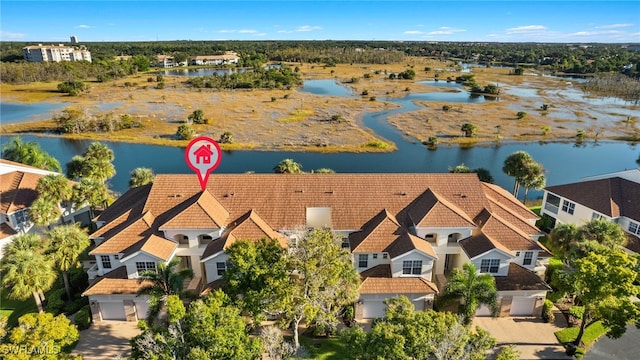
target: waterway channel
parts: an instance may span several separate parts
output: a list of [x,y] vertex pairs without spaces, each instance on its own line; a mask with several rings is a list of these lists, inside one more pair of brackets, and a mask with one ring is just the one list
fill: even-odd
[[[447,172],[449,168],[463,163],[471,168],[483,167],[489,170],[495,179],[495,183],[507,189],[512,187],[513,179],[503,174],[502,167],[505,157],[518,150],[526,151],[547,170],[547,185],[553,185],[576,181],[582,177],[632,168],[637,166],[635,162],[640,151],[640,146],[623,142],[606,141],[590,142],[578,147],[573,143],[506,142],[470,148],[442,145],[436,150],[430,151],[414,139],[405,136],[386,121],[389,116],[418,108],[414,100],[430,101],[473,102],[486,101],[481,97],[473,97],[461,88],[459,92],[431,93],[413,93],[398,99],[383,99],[398,104],[401,108],[366,114],[362,122],[378,135],[396,144],[399,150],[389,153],[325,153],[269,151],[239,151],[225,152],[217,173],[242,173],[246,172],[271,173],[278,162],[286,158],[291,158],[302,165],[305,171],[328,167],[340,173],[402,173]],[[157,173],[191,173],[185,162],[182,148],[130,143],[106,142],[115,154],[116,176],[110,180],[111,188],[118,192],[127,191],[130,171],[138,167],[150,167]],[[83,153],[91,141],[71,140],[54,137],[39,137],[28,135],[22,137],[24,141],[37,141],[45,151],[57,158],[64,166],[74,155]],[[301,90],[324,96],[354,96],[351,92],[331,80],[320,82],[306,83]],[[532,192],[530,198],[539,196],[541,192]]]

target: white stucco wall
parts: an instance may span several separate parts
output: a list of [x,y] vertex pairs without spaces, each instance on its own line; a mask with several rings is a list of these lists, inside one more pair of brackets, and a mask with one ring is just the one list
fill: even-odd
[[155,257],[149,255],[145,253],[140,253],[137,255],[127,259],[125,263],[127,270],[128,278],[138,278],[139,276],[136,265],[136,262],[152,262],[156,263],[156,267],[159,259]]
[[207,283],[217,280],[221,278],[217,272],[217,262],[224,262],[228,261],[228,255],[222,251],[219,255],[210,259],[205,262],[206,282]]
[[[373,259],[374,253],[352,253],[353,263],[358,272],[362,272],[366,270],[381,264],[390,264],[391,262],[390,256],[387,253],[387,259],[384,259],[384,253],[375,253],[377,259]],[[359,267],[359,254],[368,255],[367,267]]]
[[[432,279],[433,263],[433,258],[427,256],[416,250],[412,250],[402,255],[392,259],[391,266],[392,277],[414,277],[419,276],[429,281],[433,280]],[[415,261],[413,260],[422,261],[422,271],[420,275],[408,275],[403,274],[403,261]]]
[[483,259],[499,259],[500,263],[499,268],[497,273],[490,273],[491,275],[498,276],[506,276],[508,273],[509,261],[512,257],[494,249],[484,254],[481,255],[471,260],[471,261],[479,272],[481,268],[481,264]]

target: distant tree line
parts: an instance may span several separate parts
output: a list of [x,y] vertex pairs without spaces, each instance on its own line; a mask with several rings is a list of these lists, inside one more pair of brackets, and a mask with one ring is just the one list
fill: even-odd
[[272,89],[289,88],[302,85],[302,80],[299,74],[293,71],[288,66],[284,66],[278,69],[273,68],[267,69],[257,68],[252,71],[236,72],[229,74],[198,77],[192,77],[186,82],[196,88],[233,89],[249,89],[253,88]]
[[[606,44],[598,43],[576,44],[534,43],[486,43],[440,42],[436,43],[384,41],[182,41],[143,42],[93,42],[83,43],[92,53],[94,63],[81,65],[76,62],[60,64],[32,64],[23,67],[22,48],[33,43],[15,42],[0,42],[0,60],[4,63],[0,70],[0,79],[7,83],[24,83],[34,81],[61,81],[98,78],[99,82],[120,77],[134,71],[142,71],[159,54],[171,55],[180,60],[185,60],[192,56],[221,54],[227,51],[235,51],[240,55],[239,67],[255,67],[269,61],[284,62],[316,63],[330,65],[340,63],[358,63],[381,64],[402,62],[405,56],[423,56],[447,61],[475,63],[491,66],[496,65],[523,69],[527,67],[555,73],[581,74],[606,73],[621,73],[633,77],[640,77],[640,51],[628,44]],[[124,61],[114,61],[116,55],[128,55],[134,58]]]

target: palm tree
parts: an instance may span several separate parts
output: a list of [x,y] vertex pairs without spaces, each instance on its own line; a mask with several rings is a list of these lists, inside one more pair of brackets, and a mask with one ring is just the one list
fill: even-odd
[[74,179],[82,178],[96,180],[102,182],[104,182],[115,175],[116,171],[112,163],[115,157],[113,151],[106,145],[99,142],[94,142],[88,147],[83,156],[74,156],[68,164],[67,162],[67,177]]
[[72,202],[77,206],[81,206],[85,204],[88,204],[90,208],[90,215],[93,219],[93,210],[97,207],[104,206],[112,201],[112,194],[104,183],[93,179],[82,179],[80,182],[73,186]]
[[68,271],[72,268],[80,265],[78,258],[86,248],[90,246],[90,242],[88,234],[80,228],[77,223],[72,225],[64,225],[56,227],[46,234],[49,244],[49,255],[52,259],[56,268],[61,271],[63,278],[68,300],[72,300],[68,275]]
[[466,123],[461,126],[461,132],[463,132],[465,137],[473,137],[477,132],[477,127],[474,125],[470,123]]
[[56,204],[58,204],[71,198],[72,194],[72,188],[71,183],[65,176],[58,174],[50,174],[40,178],[36,187],[39,197],[42,197]]
[[524,192],[523,203],[525,203],[529,189],[534,188],[532,189],[538,190],[542,189],[546,184],[546,178],[544,174],[545,171],[539,163],[532,161],[527,170],[526,176],[522,178],[521,183],[525,190]]
[[[42,293],[50,289],[57,277],[54,269],[52,260],[42,252],[43,247],[37,235],[30,234],[17,236],[14,241],[6,246],[5,251],[8,254],[2,260],[0,264],[0,269],[3,275],[1,282],[3,289],[8,292],[9,298],[20,300],[26,300],[29,296],[33,296],[39,311],[43,312],[42,303]],[[36,237],[23,239],[22,237]]]
[[[519,188],[523,181],[536,175],[532,168],[536,165],[539,166],[527,152],[523,151],[518,151],[513,153],[506,158],[502,169],[504,173],[515,178],[513,194],[516,198],[518,196]],[[541,166],[539,171],[543,172]]]
[[153,183],[155,176],[152,169],[140,167],[133,170],[130,175],[131,177],[129,183],[130,188],[142,186],[148,184]]
[[34,224],[38,226],[46,226],[48,227],[57,220],[58,220],[61,214],[56,203],[42,197],[37,197],[28,209],[30,221]]
[[24,143],[20,137],[14,137],[2,147],[2,158],[12,161],[52,171],[61,171],[61,167],[57,159],[56,159],[40,148],[39,144],[35,142],[30,142]]
[[484,304],[490,308],[493,315],[496,316],[498,312],[497,295],[495,280],[490,274],[482,274],[478,275],[475,266],[471,263],[464,263],[462,271],[454,269],[448,281],[440,298],[443,305],[459,299],[461,303],[460,308],[462,314],[464,324],[469,325],[473,317],[479,306]]
[[275,173],[281,173],[298,174],[302,173],[302,165],[296,162],[292,159],[284,159],[276,165],[273,169]]
[[167,299],[169,295],[182,295],[183,291],[183,286],[184,280],[193,278],[193,269],[187,268],[175,271],[175,267],[179,264],[179,259],[174,259],[167,263],[161,262],[157,264],[157,271],[150,270],[144,271],[139,274],[138,283],[150,282],[137,291],[137,295],[150,295],[150,304],[149,308],[148,321],[152,322],[160,312],[161,308],[166,306]]
[[560,256],[565,262],[567,259],[570,251],[579,240],[578,227],[572,223],[565,223],[563,224],[559,224],[550,232],[549,241],[548,243],[554,254]]

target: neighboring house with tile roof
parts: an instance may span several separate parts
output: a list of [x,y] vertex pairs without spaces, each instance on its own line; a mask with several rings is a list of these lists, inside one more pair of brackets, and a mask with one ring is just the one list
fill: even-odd
[[635,169],[588,177],[579,182],[546,187],[544,192],[541,215],[550,218],[553,227],[559,223],[572,223],[581,225],[595,219],[601,218],[617,223],[627,233],[629,240],[627,249],[640,254],[640,169]]
[[443,287],[450,271],[472,261],[480,271],[492,274],[504,282],[499,297],[503,315],[539,315],[548,288],[534,272],[539,254],[548,254],[537,241],[541,233],[534,225],[538,217],[507,192],[497,186],[480,182],[475,174],[213,174],[203,192],[195,175],[157,175],[153,184],[129,190],[95,220],[100,228],[90,236],[97,245],[90,252],[96,259],[96,265],[88,272],[93,284],[83,294],[89,298],[95,320],[108,319],[135,320],[146,316],[145,298],[134,296],[140,270],[154,269],[157,263],[180,259],[180,267],[190,267],[194,272],[194,279],[188,284],[189,290],[202,293],[219,286],[229,258],[224,250],[239,239],[259,240],[263,238],[274,238],[282,247],[293,246],[305,229],[325,226],[344,237],[342,246],[351,251],[354,264],[362,278],[356,310],[357,318],[373,318],[385,315],[384,299],[405,294],[419,310],[431,308],[434,298]]
[[[8,244],[18,234],[29,232],[34,227],[30,220],[28,211],[30,206],[37,197],[36,187],[40,178],[48,175],[57,173],[10,161],[4,159],[0,159],[0,258],[2,258],[2,248]],[[76,209],[59,206],[60,213],[64,222],[69,222],[80,221],[86,223],[90,222],[86,209],[75,210]]]
[[190,61],[191,65],[213,65],[232,64],[236,64],[239,62],[240,58],[237,53],[232,51],[228,51],[221,55],[200,55],[192,57]]

